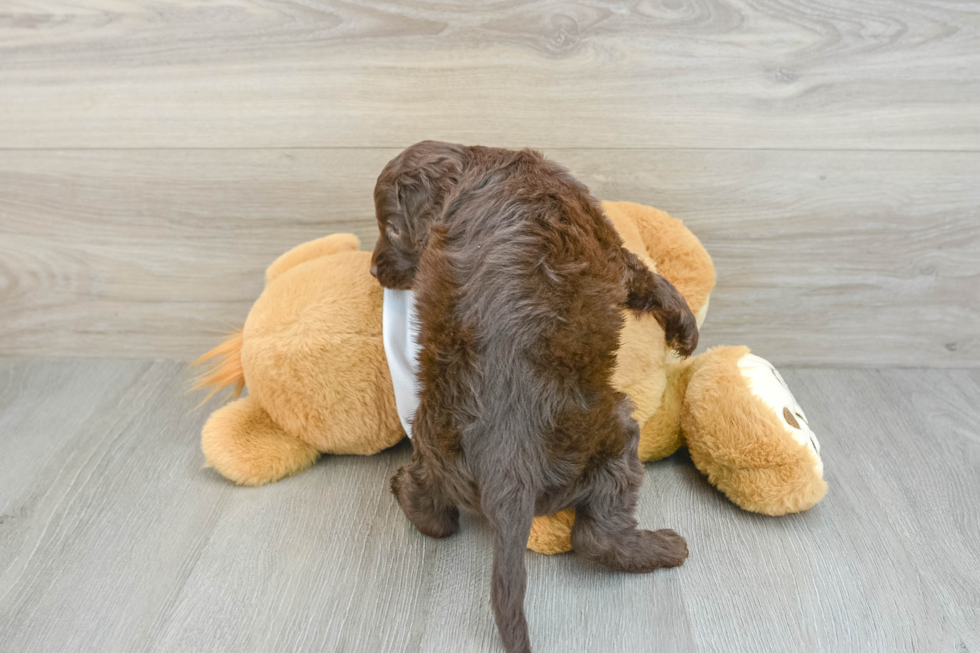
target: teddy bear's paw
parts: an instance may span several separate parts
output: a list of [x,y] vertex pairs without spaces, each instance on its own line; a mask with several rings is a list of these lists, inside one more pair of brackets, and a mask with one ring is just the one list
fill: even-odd
[[738,367],[752,394],[759,399],[771,409],[787,434],[810,451],[817,474],[822,476],[823,470],[819,441],[810,427],[804,412],[781,375],[770,362],[754,354],[746,354],[738,360]]

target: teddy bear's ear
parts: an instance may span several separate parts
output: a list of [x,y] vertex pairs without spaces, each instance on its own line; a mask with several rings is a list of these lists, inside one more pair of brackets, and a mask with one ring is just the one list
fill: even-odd
[[281,255],[266,269],[266,284],[271,283],[276,277],[302,263],[321,257],[339,253],[357,251],[360,247],[359,239],[353,233],[334,234],[301,244]]

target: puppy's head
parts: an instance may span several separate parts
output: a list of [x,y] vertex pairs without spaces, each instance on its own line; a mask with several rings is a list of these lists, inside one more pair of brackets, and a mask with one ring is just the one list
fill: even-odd
[[446,199],[461,177],[466,150],[464,146],[433,141],[422,141],[405,150],[386,165],[378,179],[374,194],[377,221],[380,233],[372,258],[371,272],[384,287],[395,289],[411,289],[419,259],[427,244],[431,225],[440,215]]

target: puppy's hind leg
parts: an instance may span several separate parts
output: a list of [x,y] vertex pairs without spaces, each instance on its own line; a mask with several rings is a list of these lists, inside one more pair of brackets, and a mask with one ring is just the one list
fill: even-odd
[[621,457],[608,460],[593,471],[588,479],[589,485],[583,497],[576,506],[576,515],[571,537],[573,548],[578,555],[593,563],[611,570],[645,574],[658,568],[680,566],[688,555],[685,539],[672,530],[666,529],[653,532],[638,529],[634,515],[644,470],[637,456],[638,425],[629,417],[628,403],[624,401],[620,407],[621,415],[614,415],[610,423],[620,425],[631,444]]
[[391,480],[391,489],[406,516],[422,534],[435,538],[443,538],[455,534],[459,527],[459,510],[448,498],[439,483],[435,481],[432,474],[420,458],[413,456],[412,462],[398,470]]

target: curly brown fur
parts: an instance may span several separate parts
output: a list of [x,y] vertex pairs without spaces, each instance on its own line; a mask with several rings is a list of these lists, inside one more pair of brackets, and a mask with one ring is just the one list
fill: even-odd
[[685,355],[697,345],[695,319],[677,290],[627,251],[596,200],[566,170],[534,152],[422,142],[400,154],[382,172],[374,195],[381,234],[373,258],[373,271],[383,286],[414,289],[420,318],[420,404],[415,416],[412,461],[392,478],[392,489],[407,517],[425,534],[442,538],[457,531],[459,508],[483,512],[493,531],[492,602],[499,631],[508,651],[530,651],[523,605],[526,582],[523,553],[534,515],[575,507],[574,548],[585,560],[617,571],[642,572],[681,564],[688,554],[684,539],[672,531],[640,531],[633,516],[644,471],[636,453],[640,429],[632,419],[629,400],[610,386],[624,308],[653,313],[664,326],[668,338]]

